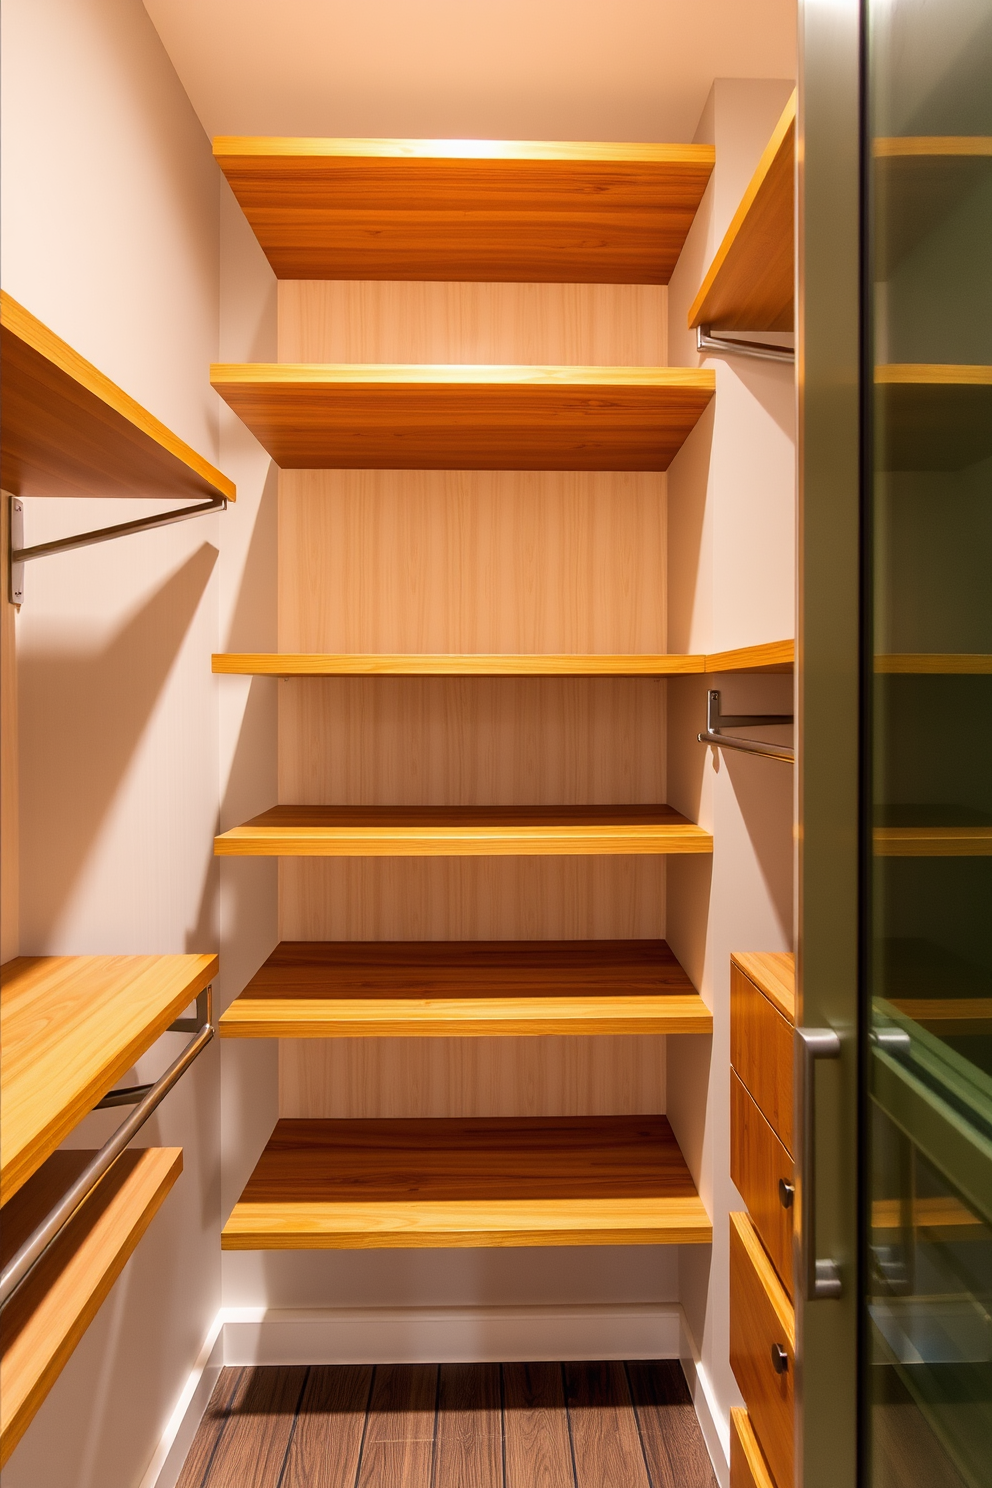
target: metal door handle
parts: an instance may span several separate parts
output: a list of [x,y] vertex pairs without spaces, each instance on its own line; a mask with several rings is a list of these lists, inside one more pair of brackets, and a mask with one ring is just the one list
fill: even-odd
[[833,1029],[796,1027],[796,1123],[800,1136],[800,1221],[798,1235],[798,1269],[804,1297],[807,1301],[839,1298],[842,1292],[840,1269],[835,1260],[818,1258],[816,1241],[815,1120],[815,1070],[818,1059],[837,1059],[841,1052],[840,1038]]

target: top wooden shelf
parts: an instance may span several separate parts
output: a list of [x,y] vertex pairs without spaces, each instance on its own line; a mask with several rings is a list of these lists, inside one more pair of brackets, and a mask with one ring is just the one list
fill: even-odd
[[139,404],[8,295],[0,291],[0,374],[3,396],[1,481],[4,489],[19,496],[192,498],[237,497],[235,485]]
[[219,137],[213,151],[277,277],[287,279],[387,279],[549,282],[668,283],[713,168],[716,153],[710,145],[686,145],[459,140],[373,140]]
[[793,952],[737,952],[731,954],[731,962],[770,999],[790,1022],[795,1023],[795,958]]
[[0,1135],[0,1202],[6,1203],[123,1074],[216,975],[219,959],[212,955],[151,955],[137,956],[17,957],[0,968],[0,1018],[2,1022],[2,1059],[0,1079],[3,1119]]
[[877,364],[874,373],[877,426],[877,461],[886,470],[957,470],[992,456],[992,366],[980,364],[903,364]]
[[790,331],[794,323],[794,182],[796,95],[794,90],[782,114],[688,314],[688,326],[708,325],[716,329],[740,331]]
[[986,136],[879,137],[873,141],[875,203],[874,221],[876,278],[887,279],[900,260],[957,206],[992,171],[992,137]]

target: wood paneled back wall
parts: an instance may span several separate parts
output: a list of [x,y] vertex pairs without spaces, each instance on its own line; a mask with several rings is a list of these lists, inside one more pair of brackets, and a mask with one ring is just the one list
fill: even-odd
[[[662,652],[666,650],[666,486],[662,474],[503,472],[284,471],[279,478],[279,649],[287,651]],[[279,797],[282,802],[408,803],[643,802],[665,800],[665,682],[657,679],[378,679],[284,681],[279,689]],[[667,289],[655,286],[547,285],[280,281],[279,358],[283,361],[665,365]],[[664,858],[349,860],[283,859],[280,863],[280,933],[283,939],[578,938],[664,934]],[[281,1048],[280,1109],[287,1116],[354,1116],[629,1113],[664,1111],[664,1041],[625,1039],[286,1041]]]

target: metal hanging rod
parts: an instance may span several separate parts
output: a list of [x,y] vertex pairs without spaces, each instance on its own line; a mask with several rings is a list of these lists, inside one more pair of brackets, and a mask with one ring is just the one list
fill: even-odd
[[696,736],[699,742],[794,763],[795,751],[791,747],[754,740],[732,738],[724,735],[720,730],[727,728],[785,725],[794,724],[794,714],[776,714],[723,715],[720,710],[720,690],[712,690],[708,692],[707,715],[707,729]]
[[[169,1092],[214,1036],[211,986],[197,998],[198,1018],[204,1018],[195,1036],[160,1078],[146,1090],[135,1109],[99,1151],[57,1205],[27,1239],[4,1269],[0,1278],[0,1313],[4,1309],[65,1226]],[[180,1023],[188,1023],[194,1020],[176,1020]]]
[[65,538],[25,548],[23,530],[23,503],[18,497],[11,497],[10,504],[10,597],[12,603],[21,604],[24,597],[24,581],[23,566],[26,562],[168,525],[203,515],[227,510],[227,497],[218,496],[194,505],[175,509],[155,515],[86,532]]
[[697,326],[697,351],[702,352],[706,351],[735,354],[752,358],[794,364],[795,358],[795,349],[766,342],[733,339],[727,336],[713,335],[710,326]]

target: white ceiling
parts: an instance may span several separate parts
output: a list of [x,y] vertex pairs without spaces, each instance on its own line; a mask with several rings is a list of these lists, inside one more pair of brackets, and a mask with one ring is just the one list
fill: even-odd
[[521,138],[677,141],[691,139],[714,77],[794,77],[796,0],[143,0],[207,133],[394,137]]

